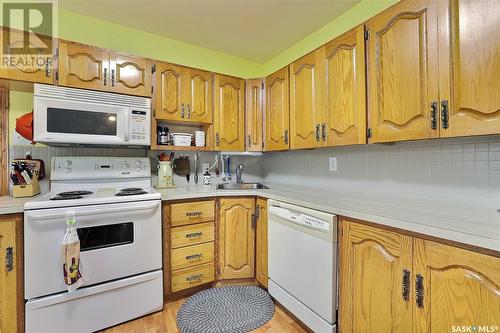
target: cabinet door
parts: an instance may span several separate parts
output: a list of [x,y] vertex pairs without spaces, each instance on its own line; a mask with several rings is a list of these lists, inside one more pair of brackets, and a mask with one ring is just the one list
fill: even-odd
[[289,107],[289,71],[288,67],[286,67],[270,75],[266,79],[266,102],[264,130],[265,135],[264,146],[264,151],[289,150],[289,118],[290,114]]
[[59,85],[96,90],[108,91],[110,84],[109,64],[110,56],[109,51],[71,42],[60,41],[59,46]]
[[[18,49],[19,54],[4,54],[3,44],[0,50],[0,58],[4,64],[9,64],[9,67],[2,65],[0,71],[0,76],[7,79],[14,80],[49,84],[53,84],[54,80],[54,61],[53,52],[52,41],[50,37],[40,38],[31,33],[26,35],[22,32],[17,30],[0,29],[3,37],[9,39],[2,41],[12,49]],[[24,46],[25,38],[29,38],[29,47]],[[4,30],[7,34],[3,35]]]
[[189,68],[186,68],[183,73],[185,86],[182,99],[186,105],[186,118],[192,122],[203,123],[212,123],[212,74],[206,71]]
[[324,56],[325,48],[323,47],[316,51],[305,56],[290,65],[290,149],[312,148],[321,146],[321,127],[324,104],[324,60]]
[[412,254],[412,238],[395,233],[353,222],[345,218],[341,221],[340,264],[339,289],[340,293],[339,304],[339,315],[340,331],[344,333],[365,332],[412,332],[413,293],[411,288],[407,289],[407,298],[402,287],[406,274],[407,285],[411,286]]
[[256,201],[256,207],[258,210],[259,214],[256,225],[256,280],[261,284],[267,288],[268,286],[268,229],[267,206],[267,199],[258,198]]
[[184,119],[186,115],[184,102],[181,102],[181,90],[183,79],[182,74],[183,68],[168,63],[158,62],[156,64],[156,73],[155,118],[166,120],[180,120]]
[[111,70],[110,75],[110,91],[119,93],[143,96],[151,96],[151,65],[149,59],[114,53],[112,53],[111,56],[110,66]]
[[438,136],[437,125],[433,127],[433,117],[437,120],[436,107],[432,107],[438,100],[438,64],[437,29],[437,0],[414,0],[401,2],[369,20],[366,26],[369,32],[369,37],[367,45],[368,59],[369,118],[372,135],[371,142],[386,142],[432,138]]
[[214,96],[215,100],[214,118],[215,136],[215,150],[228,151],[243,151],[245,146],[244,137],[244,81],[238,78],[216,74],[214,82],[215,90]]
[[218,229],[219,267],[219,279],[249,278],[254,277],[254,267],[255,235],[252,223],[252,214],[254,213],[255,199],[251,198],[220,198]]
[[262,151],[263,133],[263,122],[264,94],[264,79],[252,79],[250,80],[246,80],[245,89],[246,93],[245,98],[246,107],[245,110],[246,117],[245,121],[246,133],[246,151]]
[[[472,332],[480,331],[480,326],[495,327],[500,327],[500,258],[499,258],[425,240],[415,239],[415,250],[414,254],[416,279],[421,278],[422,289],[420,304],[416,303],[415,332],[435,333],[440,332],[451,332],[453,327],[467,327],[476,326],[476,329],[472,328]],[[493,330],[484,330],[484,332],[493,332]],[[418,295],[416,301],[420,301]]]
[[0,314],[0,332],[23,332],[23,315],[24,303],[23,290],[24,286],[23,282],[22,235],[22,217],[18,216],[6,215],[0,217]]
[[324,146],[336,146],[366,143],[366,98],[364,26],[360,26],[326,44],[326,53],[324,58],[326,75],[326,97],[324,121],[322,125],[322,138]]
[[439,60],[441,108],[446,108],[446,101],[450,112],[441,123],[441,137],[494,134],[500,133],[500,32],[499,25],[500,19],[499,2],[495,0],[444,0],[439,2]]

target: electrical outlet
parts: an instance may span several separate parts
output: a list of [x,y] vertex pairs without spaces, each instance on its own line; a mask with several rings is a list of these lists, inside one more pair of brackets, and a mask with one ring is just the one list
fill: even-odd
[[335,157],[329,157],[329,171],[337,171],[337,158]]
[[202,168],[204,174],[208,168],[209,170],[210,164],[208,163],[202,163]]

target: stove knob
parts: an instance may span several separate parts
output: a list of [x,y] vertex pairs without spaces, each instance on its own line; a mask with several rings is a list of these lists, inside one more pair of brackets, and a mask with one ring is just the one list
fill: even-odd
[[68,166],[64,168],[64,173],[68,174],[69,173],[70,173],[72,169]]
[[129,163],[128,162],[124,162],[122,165],[122,168],[125,169],[129,169],[130,167]]
[[136,163],[136,168],[137,170],[141,170],[145,168],[145,166],[143,162],[139,160],[137,160]]

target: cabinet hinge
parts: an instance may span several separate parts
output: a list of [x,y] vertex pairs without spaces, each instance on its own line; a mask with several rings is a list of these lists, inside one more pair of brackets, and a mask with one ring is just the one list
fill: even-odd
[[156,71],[156,65],[152,65],[151,72],[153,75]]
[[59,72],[57,71],[55,71],[55,78],[57,82],[59,79]]
[[154,89],[153,86],[151,86],[151,92],[152,94]]
[[58,58],[59,54],[59,48],[56,48],[55,53],[55,54]]
[[365,30],[364,36],[365,40],[369,40],[370,36],[370,34],[369,30]]
[[373,129],[369,128],[367,130],[367,138],[372,138],[372,130]]
[[263,141],[262,144],[262,149],[264,149],[265,145]]
[[264,82],[261,83],[262,89],[263,91],[265,87],[264,86]]
[[220,268],[218,265],[216,269],[217,273],[217,276],[220,276]]

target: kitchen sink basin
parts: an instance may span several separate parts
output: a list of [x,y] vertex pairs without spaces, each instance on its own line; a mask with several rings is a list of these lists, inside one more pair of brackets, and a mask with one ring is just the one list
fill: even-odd
[[220,190],[234,190],[253,189],[268,189],[268,187],[260,183],[223,183],[217,185],[217,189]]

